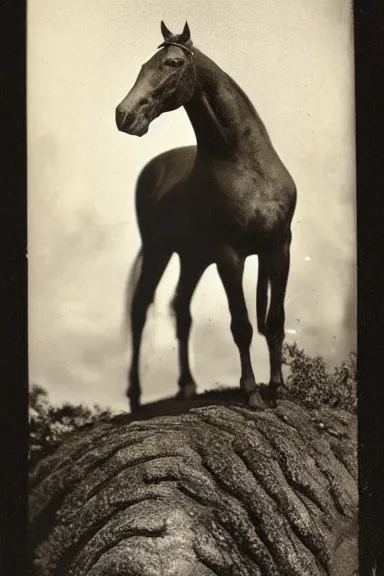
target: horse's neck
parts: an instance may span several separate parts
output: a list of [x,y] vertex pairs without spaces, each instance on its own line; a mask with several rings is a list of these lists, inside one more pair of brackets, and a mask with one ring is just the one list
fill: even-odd
[[221,156],[233,156],[239,151],[253,155],[261,148],[270,147],[271,145],[267,132],[260,118],[247,97],[231,78],[212,61],[199,51],[195,49],[196,73],[196,86],[194,94],[191,100],[185,107],[195,132],[197,141],[198,149],[207,154]]

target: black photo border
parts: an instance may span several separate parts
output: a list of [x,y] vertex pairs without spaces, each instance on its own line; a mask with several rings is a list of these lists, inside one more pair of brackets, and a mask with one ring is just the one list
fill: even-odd
[[359,508],[360,576],[380,576],[384,574],[384,397],[383,391],[384,345],[384,220],[383,143],[384,107],[383,92],[384,55],[382,38],[384,7],[382,0],[354,0],[355,59],[356,151],[357,185],[358,327],[358,362]]
[[26,554],[27,524],[28,425],[28,403],[27,310],[27,168],[26,143],[26,0],[0,0],[0,101],[1,105],[0,124],[0,348],[0,467],[0,574],[7,576],[27,576]]

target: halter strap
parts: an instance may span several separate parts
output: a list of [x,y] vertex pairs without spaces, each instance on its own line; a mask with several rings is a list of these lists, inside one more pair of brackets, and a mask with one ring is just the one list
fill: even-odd
[[170,41],[166,41],[164,42],[158,46],[158,49],[164,47],[171,45],[178,47],[189,53],[192,57],[194,54],[192,50],[185,46],[176,42]]

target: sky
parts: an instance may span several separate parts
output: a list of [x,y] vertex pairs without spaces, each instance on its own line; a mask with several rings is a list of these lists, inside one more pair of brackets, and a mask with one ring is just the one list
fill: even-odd
[[[45,386],[53,402],[97,403],[119,411],[129,409],[124,395],[130,348],[122,333],[125,288],[128,272],[140,245],[134,206],[135,183],[141,168],[155,155],[172,147],[195,143],[194,133],[183,108],[157,118],[142,139],[117,132],[114,110],[132,86],[142,65],[161,43],[160,22],[162,18],[172,31],[180,34],[187,19],[194,44],[235,79],[251,99],[268,130],[274,146],[296,182],[298,202],[292,228],[291,267],[286,300],[286,341],[296,342],[311,355],[323,354],[330,366],[347,358],[348,350],[356,350],[356,268],[354,86],[352,9],[349,0],[277,0],[270,2],[215,0],[188,1],[184,0],[32,0],[28,4],[28,250],[29,272],[29,349],[30,383]],[[193,328],[191,339],[192,368],[200,391],[219,385],[237,386],[240,373],[238,353],[230,334],[227,301],[214,266],[205,272],[192,301]],[[150,311],[143,339],[141,370],[144,403],[176,392],[178,371],[174,325],[168,314],[168,306],[178,278],[178,259],[174,255],[157,291],[155,306]],[[257,382],[269,381],[268,346],[255,329],[251,352]],[[247,259],[244,282],[247,305],[254,328],[257,256]]]

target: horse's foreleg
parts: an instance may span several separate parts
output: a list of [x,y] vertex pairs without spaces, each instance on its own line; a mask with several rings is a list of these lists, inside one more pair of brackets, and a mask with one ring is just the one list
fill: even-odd
[[258,276],[256,298],[256,306],[257,326],[259,334],[266,335],[266,319],[268,304],[268,272],[265,263],[264,258],[259,254]]
[[139,374],[139,361],[141,341],[148,308],[153,301],[154,296],[157,286],[168,263],[171,255],[170,253],[158,248],[150,250],[147,248],[143,250],[143,262],[139,280],[136,287],[132,302],[131,313],[132,347],[132,357],[129,375],[129,385],[127,391],[127,395],[130,401],[131,411],[133,412],[138,410],[140,406],[140,396],[141,392]]
[[179,360],[180,375],[178,383],[180,390],[178,396],[184,399],[192,397],[196,392],[197,387],[191,372],[189,362],[189,339],[192,320],[190,309],[191,299],[197,285],[206,267],[203,263],[199,261],[180,258],[180,275],[175,296],[172,303],[176,318],[176,330],[178,342]]
[[266,338],[268,346],[270,359],[270,382],[269,386],[272,405],[276,405],[277,394],[278,388],[284,386],[284,382],[282,372],[282,347],[285,335],[284,330],[285,315],[284,306],[284,302],[289,272],[290,262],[290,235],[289,238],[277,249],[268,255],[268,260],[267,264],[271,290],[271,298],[266,323]]
[[241,366],[241,374],[240,385],[247,395],[251,406],[258,408],[264,408],[265,404],[258,392],[250,357],[250,347],[253,334],[253,330],[249,319],[242,285],[245,259],[234,252],[228,249],[221,255],[217,264],[218,271],[226,293],[232,320],[231,321],[231,331],[235,342],[239,350]]

